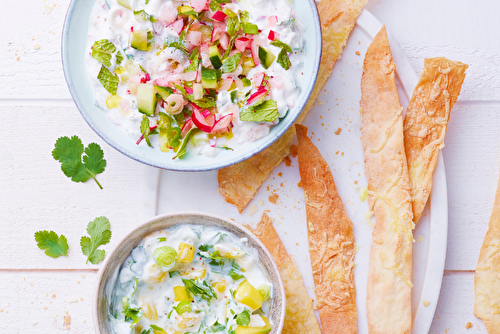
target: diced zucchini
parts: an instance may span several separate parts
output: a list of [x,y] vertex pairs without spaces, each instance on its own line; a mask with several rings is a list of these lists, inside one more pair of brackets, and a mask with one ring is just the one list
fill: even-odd
[[209,58],[212,64],[215,69],[218,69],[222,67],[222,63],[221,58],[218,47],[214,45],[209,47]]
[[173,89],[169,87],[157,86],[155,85],[154,87],[156,91],[160,96],[163,100],[165,100],[173,93]]
[[156,102],[157,104],[155,86],[148,84],[139,84],[137,91],[137,104],[139,112],[140,112],[148,116],[154,116],[156,108]]
[[128,9],[131,9],[131,7],[129,3],[129,0],[118,0],[118,4],[119,4],[124,7]]
[[258,56],[260,61],[262,65],[265,69],[268,69],[276,58],[272,52],[260,46],[259,45]]
[[242,22],[241,27],[242,25],[243,32],[246,34],[258,35],[258,26],[254,24],[245,22]]
[[144,29],[137,29],[132,32],[131,37],[131,47],[138,50],[143,51],[147,51],[148,47],[148,38],[147,33],[148,31]]
[[217,74],[216,70],[210,69],[209,69],[202,67],[201,73],[202,75],[202,82],[203,88],[210,89],[216,89],[218,85],[217,84]]
[[243,57],[242,68],[242,74],[245,75],[253,68],[255,67],[255,64],[252,57]]

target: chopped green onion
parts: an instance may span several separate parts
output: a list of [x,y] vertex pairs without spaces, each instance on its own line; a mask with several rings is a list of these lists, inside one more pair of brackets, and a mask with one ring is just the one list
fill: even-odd
[[171,269],[177,262],[177,253],[172,247],[168,246],[164,246],[158,247],[153,251],[153,257],[157,266],[161,271],[165,272]]

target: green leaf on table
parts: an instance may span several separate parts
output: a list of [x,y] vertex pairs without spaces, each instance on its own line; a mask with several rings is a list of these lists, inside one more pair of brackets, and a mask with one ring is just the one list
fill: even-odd
[[119,80],[117,76],[110,71],[104,66],[102,66],[99,73],[97,77],[99,81],[108,92],[113,95],[116,95],[119,82]]
[[96,264],[104,259],[105,251],[97,248],[102,245],[109,244],[111,236],[110,225],[109,220],[105,217],[100,216],[96,218],[88,224],[87,229],[87,233],[91,236],[89,237],[85,236],[81,237],[80,242],[82,253],[87,256],[87,264],[89,261],[93,264]]
[[44,231],[39,231],[34,234],[35,239],[37,243],[37,245],[40,249],[45,250],[45,254],[51,257],[56,258],[63,255],[67,257],[68,247],[67,240],[64,235],[58,236],[55,232],[51,231],[43,230]]
[[267,100],[255,106],[251,106],[246,108],[240,114],[240,120],[244,121],[267,122],[271,122],[277,119],[279,116],[277,105],[277,102],[273,100]]
[[[102,187],[96,178],[96,175],[104,172],[106,165],[106,161],[103,157],[103,152],[99,145],[95,143],[91,143],[85,148],[78,136],[73,136],[70,138],[65,136],[58,139],[52,152],[52,156],[61,163],[61,169],[66,176],[71,178],[75,182],[85,182],[92,177],[102,190]],[[82,163],[82,154],[85,153],[84,154]]]

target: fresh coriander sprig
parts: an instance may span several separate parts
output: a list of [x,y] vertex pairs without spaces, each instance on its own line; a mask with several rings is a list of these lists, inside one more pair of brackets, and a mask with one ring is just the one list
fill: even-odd
[[[71,138],[64,136],[66,137],[61,137],[56,141],[54,150],[52,152],[52,156],[61,163],[61,169],[65,175],[75,182],[85,182],[92,178],[102,190],[103,188],[96,178],[96,175],[104,172],[106,165],[106,161],[103,157],[104,155],[100,146],[95,143],[90,143],[85,149],[79,136],[72,136]],[[82,154],[85,153],[84,154],[82,163]]]
[[43,230],[44,231],[39,231],[34,234],[35,239],[37,243],[37,245],[40,249],[45,250],[45,254],[51,257],[56,258],[60,256],[66,256],[69,248],[68,246],[66,237],[63,235],[58,236],[55,232],[51,231]]
[[98,217],[89,223],[87,227],[87,232],[90,236],[90,238],[86,236],[81,236],[80,243],[83,254],[87,256],[87,264],[89,261],[93,264],[96,264],[104,259],[105,254],[104,250],[97,248],[102,245],[109,244],[111,236],[110,225],[109,220],[105,217]]

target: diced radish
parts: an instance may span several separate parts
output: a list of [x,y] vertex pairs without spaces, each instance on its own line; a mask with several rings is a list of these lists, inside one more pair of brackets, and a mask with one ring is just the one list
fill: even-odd
[[264,87],[260,87],[257,91],[250,96],[245,104],[246,105],[248,105],[256,102],[259,101],[266,96],[269,90],[268,89]]
[[203,85],[200,83],[193,83],[193,96],[194,100],[199,100],[203,98],[204,94]]
[[202,33],[198,31],[189,31],[186,35],[185,39],[186,43],[186,47],[187,46],[189,50],[191,50],[196,46],[201,45],[201,43]]
[[221,11],[217,10],[212,16],[212,19],[219,22],[223,22],[227,15]]
[[209,110],[205,110],[200,112],[202,116],[206,119],[209,115],[211,115],[210,111]]
[[185,20],[181,18],[170,24],[169,27],[170,27],[178,34],[176,35],[180,35],[180,34],[184,28],[185,24],[184,21]]
[[181,133],[182,137],[186,137],[185,136],[189,130],[195,126],[192,120],[193,119],[188,119],[190,120],[187,120],[182,128]]
[[278,20],[277,16],[270,16],[268,19],[268,28],[272,28],[276,26],[278,22]]
[[270,30],[268,35],[268,39],[272,41],[276,40],[274,39],[279,39],[280,36],[279,33],[276,32],[272,30]]
[[220,88],[219,86],[218,91],[228,91],[231,86],[233,82],[234,81],[232,77],[229,77],[225,79],[221,82]]
[[198,31],[201,26],[202,26],[200,22],[196,21],[193,21],[191,24],[189,29],[192,31]]
[[[184,90],[185,88],[187,94],[193,94],[193,89],[188,87],[184,87]],[[195,72],[190,72],[193,73]],[[190,81],[192,81],[191,79]]]
[[217,31],[219,30],[213,29],[212,31],[211,42],[214,42],[219,39],[220,35],[221,34]]
[[212,129],[212,127],[197,109],[194,109],[192,114],[192,118],[194,125],[204,132],[210,133]]
[[227,34],[226,33],[222,33],[220,36],[220,43],[221,47],[225,50],[229,47],[229,44],[230,40]]
[[260,62],[258,55],[258,48],[257,44],[256,44],[254,39],[252,39],[251,42],[251,52],[252,56],[255,66],[257,66],[261,63]]
[[229,126],[231,123],[233,116],[232,112],[231,114],[228,114],[219,119],[215,124],[212,129],[212,134],[228,132],[229,130]]
[[256,88],[261,86],[264,78],[265,77],[265,73],[263,72],[258,72],[253,75],[253,83]]
[[246,49],[250,47],[250,39],[246,37],[240,37],[235,40],[235,46],[238,51],[242,52]]
[[206,6],[208,1],[206,0],[191,0],[190,4],[189,4],[193,9],[195,11],[199,13],[200,12],[204,10],[205,6]]
[[176,17],[177,17],[177,13],[171,4],[170,6],[167,5],[162,8],[158,17],[158,20],[162,22],[166,25],[170,24],[175,21]]

